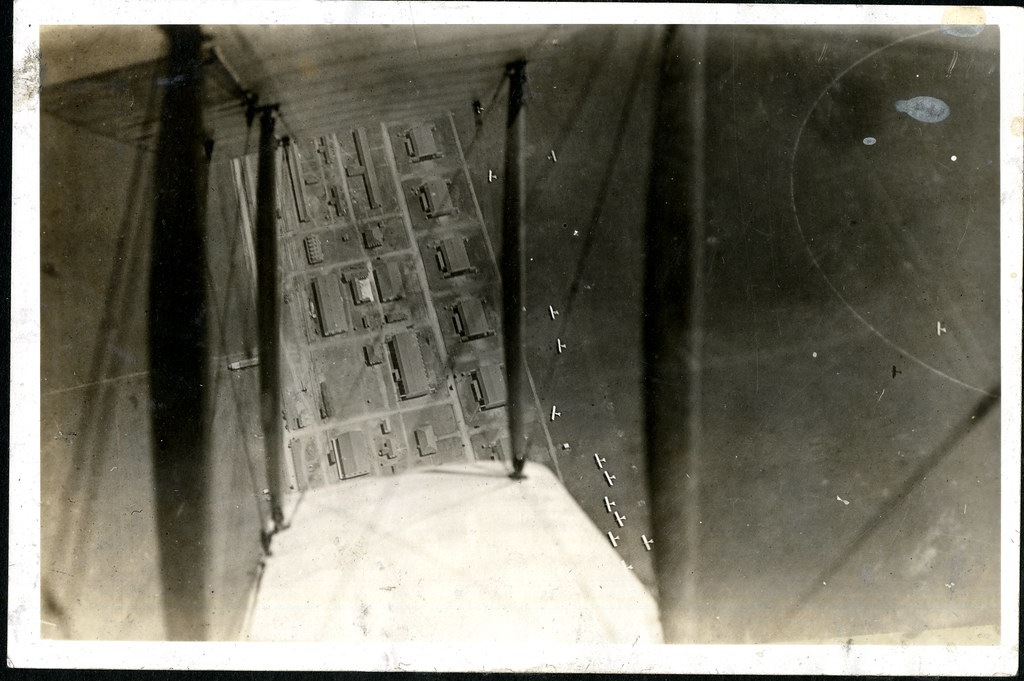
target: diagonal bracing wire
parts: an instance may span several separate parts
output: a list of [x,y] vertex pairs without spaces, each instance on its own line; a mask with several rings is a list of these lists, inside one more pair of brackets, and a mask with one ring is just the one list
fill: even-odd
[[782,629],[819,593],[822,585],[832,579],[857,553],[878,530],[900,505],[904,504],[909,496],[927,476],[934,469],[953,452],[956,445],[971,431],[972,427],[986,417],[1000,402],[1000,384],[997,383],[986,391],[981,399],[958,422],[928,456],[924,458],[898,488],[857,532],[853,540],[847,545],[836,559],[824,569],[810,588],[800,597],[792,608],[779,619],[780,625],[777,635],[783,633]]
[[[79,422],[82,435],[74,447],[63,486],[76,506],[77,521],[63,522],[53,541],[63,566],[73,560],[85,560],[81,545],[94,535],[81,526],[90,522],[95,494],[107,459],[102,455],[108,451],[105,444],[115,432],[107,423],[114,412],[113,403],[116,389],[102,378],[111,370],[112,350],[122,344],[118,340],[130,315],[131,293],[136,290],[144,261],[142,255],[145,245],[144,210],[140,210],[151,183],[142,182],[145,176],[144,169],[149,152],[144,146],[134,146],[135,150],[129,186],[107,290],[109,294],[96,341],[89,375],[91,387],[83,400],[84,410]],[[145,117],[152,118],[157,100],[157,83],[154,78],[147,101]],[[80,580],[75,582],[69,600],[86,585]],[[66,499],[58,499],[51,502],[63,503]]]
[[[641,81],[641,75],[650,60],[651,50],[649,46],[657,41],[644,41],[645,47],[637,59],[630,77],[630,85],[620,112],[612,144],[612,154],[608,162],[597,193],[598,198],[592,208],[586,227],[582,249],[576,261],[566,303],[560,313],[559,318],[558,337],[565,337],[574,306],[575,300],[581,288],[583,276],[590,258],[592,249],[600,233],[601,217],[612,193],[608,191],[616,170],[618,160],[625,146],[625,138]],[[544,391],[549,387],[558,366],[557,362],[551,361],[540,388]]]

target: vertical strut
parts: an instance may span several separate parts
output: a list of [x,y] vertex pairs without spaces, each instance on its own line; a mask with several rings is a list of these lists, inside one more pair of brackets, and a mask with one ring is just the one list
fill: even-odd
[[523,251],[525,228],[525,113],[526,103],[524,92],[526,61],[520,60],[507,64],[507,72],[510,82],[506,137],[501,266],[505,302],[503,308],[503,331],[506,368],[508,379],[509,410],[513,463],[513,477],[521,477],[528,451],[529,437],[525,423],[527,384],[525,376],[525,361],[522,335],[525,324],[525,261]]
[[282,466],[283,452],[282,420],[279,383],[280,348],[279,307],[278,234],[276,209],[277,143],[274,133],[275,123],[273,112],[275,107],[262,108],[257,184],[257,215],[256,238],[258,319],[260,358],[261,421],[264,435],[268,484],[270,491],[274,531],[282,528],[284,521],[282,507],[284,487]]

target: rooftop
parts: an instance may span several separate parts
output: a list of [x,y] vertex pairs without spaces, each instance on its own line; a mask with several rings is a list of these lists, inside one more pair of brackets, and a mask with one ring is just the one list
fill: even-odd
[[480,299],[474,297],[462,300],[456,305],[454,322],[457,331],[463,340],[471,340],[493,335],[494,331],[489,325],[483,305]]
[[400,394],[403,399],[409,399],[423,395],[429,392],[429,386],[427,374],[417,336],[414,331],[404,331],[394,336],[389,342],[395,372]]
[[464,238],[459,236],[452,236],[443,240],[438,248],[442,256],[442,270],[446,276],[453,276],[473,269],[466,249],[466,242]]

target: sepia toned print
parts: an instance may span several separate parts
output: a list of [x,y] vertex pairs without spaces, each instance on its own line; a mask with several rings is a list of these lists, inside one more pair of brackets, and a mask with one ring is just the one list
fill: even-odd
[[39,29],[40,489],[39,638],[47,643],[96,641],[573,646],[671,652],[675,645],[960,647],[997,650],[1007,634],[1002,556],[1006,483],[1002,298],[1008,296],[1002,206],[1002,26],[951,20],[948,24],[803,25],[707,24],[46,25]]

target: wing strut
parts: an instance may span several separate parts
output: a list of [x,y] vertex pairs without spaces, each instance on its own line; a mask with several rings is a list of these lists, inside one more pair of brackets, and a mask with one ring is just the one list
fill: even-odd
[[526,405],[523,396],[528,395],[522,337],[525,320],[525,262],[522,248],[525,232],[525,120],[526,100],[525,95],[526,61],[518,60],[508,64],[506,68],[510,83],[506,133],[501,265],[501,273],[504,293],[503,322],[504,349],[508,382],[508,401],[513,461],[513,478],[521,479],[529,446],[529,433],[525,423]]

